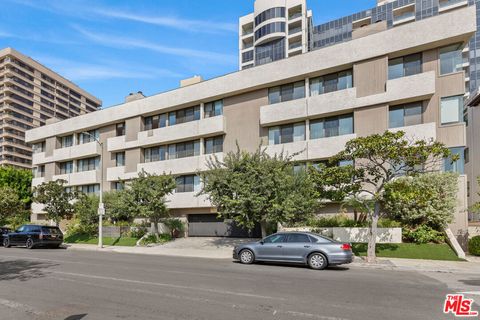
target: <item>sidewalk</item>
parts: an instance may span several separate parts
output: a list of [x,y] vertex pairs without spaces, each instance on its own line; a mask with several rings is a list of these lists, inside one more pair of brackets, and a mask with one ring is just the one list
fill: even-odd
[[[190,257],[197,258],[220,259],[232,259],[232,251],[234,245],[247,241],[252,241],[249,239],[195,238],[197,239],[188,238],[184,239],[179,239],[164,245],[149,247],[136,247],[106,246],[100,250],[96,245],[76,244],[67,244],[68,250],[83,250],[109,252],[166,256]],[[354,262],[348,267],[368,268],[372,269],[410,271],[425,272],[450,273],[473,274],[480,276],[480,258],[469,256],[467,262],[444,261],[430,260],[409,259],[387,258],[378,258],[376,264],[367,264],[363,258],[356,257]]]

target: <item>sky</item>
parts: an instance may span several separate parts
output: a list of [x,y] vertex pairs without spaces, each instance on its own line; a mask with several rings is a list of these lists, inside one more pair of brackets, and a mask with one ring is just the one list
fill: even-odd
[[[238,70],[238,18],[253,11],[254,0],[1,0],[4,10],[0,10],[0,48],[12,47],[38,61],[102,100],[104,108],[122,103],[128,93],[141,91],[148,96],[179,87],[179,80],[196,75],[208,79]],[[313,11],[314,23],[319,24],[376,6],[376,0],[307,0],[308,7]]]

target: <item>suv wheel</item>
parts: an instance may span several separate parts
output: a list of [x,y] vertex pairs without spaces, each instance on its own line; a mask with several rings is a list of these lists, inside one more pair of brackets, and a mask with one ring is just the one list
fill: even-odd
[[34,243],[32,239],[30,237],[28,240],[27,238],[26,244],[26,248],[28,249],[32,249],[34,247]]
[[254,261],[254,255],[252,251],[248,249],[245,249],[241,251],[239,256],[240,258],[240,262],[243,264],[252,264]]
[[310,268],[317,270],[321,270],[325,269],[328,265],[328,263],[327,259],[324,254],[318,253],[312,253],[308,258],[308,264]]
[[3,240],[3,246],[6,248],[10,248],[10,242],[8,238],[6,236]]

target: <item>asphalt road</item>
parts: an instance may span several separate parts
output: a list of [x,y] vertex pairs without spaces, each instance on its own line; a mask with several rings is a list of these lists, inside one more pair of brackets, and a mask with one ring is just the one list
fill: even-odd
[[0,319],[30,320],[57,319],[79,320],[142,319],[203,319],[207,320],[224,319],[317,319],[324,320],[347,319],[402,319],[453,319],[443,315],[442,310],[445,294],[451,291],[443,281],[414,272],[388,271],[349,267],[339,267],[322,271],[314,271],[303,267],[268,265],[243,265],[227,260],[217,260],[80,251],[12,248],[8,249],[0,248]]

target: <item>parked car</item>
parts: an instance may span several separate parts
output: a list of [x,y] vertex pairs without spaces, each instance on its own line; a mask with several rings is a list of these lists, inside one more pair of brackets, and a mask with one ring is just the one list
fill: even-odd
[[49,247],[58,248],[63,242],[63,234],[58,227],[35,225],[23,225],[13,232],[3,235],[3,245],[6,249],[12,246],[25,246],[29,249],[36,247]]
[[281,262],[303,264],[308,265],[311,269],[321,270],[333,265],[347,264],[353,262],[353,256],[351,244],[338,242],[329,238],[308,232],[284,232],[271,235],[257,242],[244,244],[234,247],[233,258],[244,264],[251,264],[258,261]]
[[9,234],[7,233],[11,232],[11,229],[6,227],[0,227],[0,235]]

